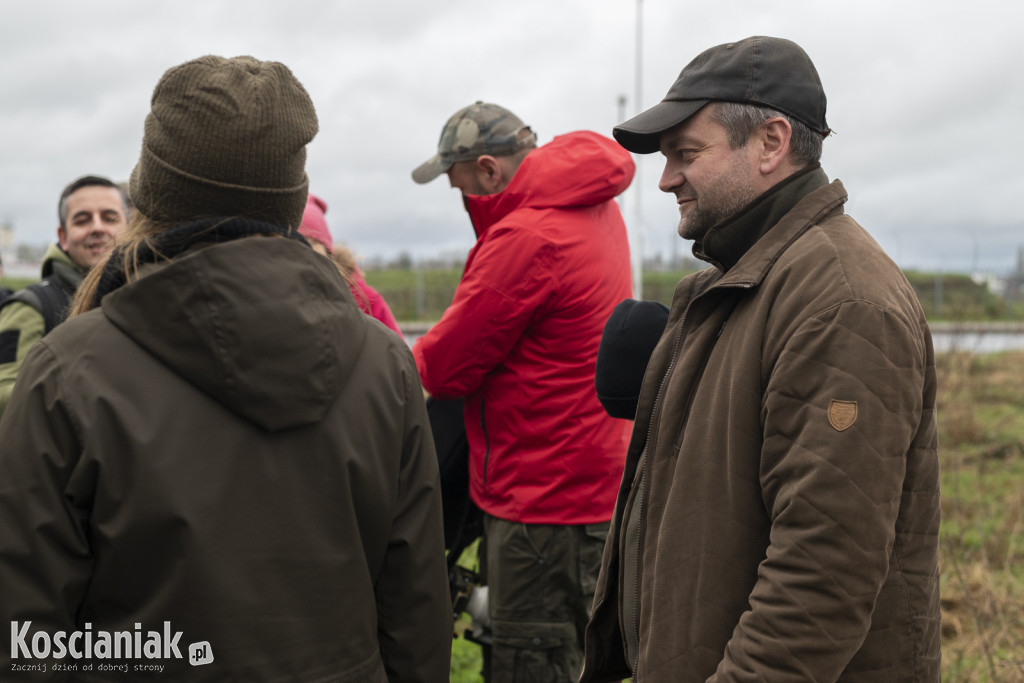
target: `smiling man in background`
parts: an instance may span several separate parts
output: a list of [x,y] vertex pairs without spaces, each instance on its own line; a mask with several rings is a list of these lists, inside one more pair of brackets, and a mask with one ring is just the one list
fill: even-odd
[[58,243],[50,245],[43,258],[41,281],[17,292],[3,302],[0,312],[0,417],[5,410],[20,368],[29,350],[55,326],[66,318],[71,299],[85,275],[113,245],[115,238],[126,228],[128,212],[127,198],[119,187],[107,178],[89,175],[78,178],[63,190],[58,205]]

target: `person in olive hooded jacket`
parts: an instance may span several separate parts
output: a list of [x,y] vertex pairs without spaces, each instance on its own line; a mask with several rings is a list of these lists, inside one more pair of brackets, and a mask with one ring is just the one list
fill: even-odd
[[[307,92],[282,63],[208,56],[171,68],[157,84],[130,190],[136,209],[125,242],[84,280],[69,320],[36,346],[26,361],[0,432],[0,667],[36,663],[76,665],[75,680],[123,679],[103,666],[123,663],[135,680],[142,666],[158,666],[161,681],[447,681],[452,623],[444,554],[437,463],[416,367],[405,342],[361,313],[334,264],[315,253],[297,232],[306,200],[305,146],[317,132],[316,114]],[[113,662],[106,633],[120,644]]]

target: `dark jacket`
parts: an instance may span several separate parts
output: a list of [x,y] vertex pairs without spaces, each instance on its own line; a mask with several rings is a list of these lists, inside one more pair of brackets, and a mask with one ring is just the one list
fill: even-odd
[[[940,658],[938,580],[939,477],[935,414],[936,380],[930,334],[915,293],[898,268],[859,225],[843,213],[845,189],[816,168],[776,187],[738,216],[711,229],[702,245],[705,257],[720,265],[683,279],[677,287],[666,331],[650,359],[586,639],[585,681],[617,681],[635,669],[635,683],[727,681],[938,681]],[[634,661],[626,662],[627,642],[637,649]]]
[[629,154],[612,140],[588,131],[562,135],[528,154],[503,192],[488,196],[466,196],[466,206],[478,235],[452,302],[438,323],[412,349],[426,390],[440,398],[465,397],[465,418],[470,451],[470,478],[472,499],[488,514],[507,520],[534,524],[591,524],[610,520],[629,433],[629,424],[606,415],[594,390],[595,363],[602,330],[615,305],[631,295],[628,235],[615,198],[629,186],[635,167]]
[[[180,636],[182,656],[190,643],[209,642],[214,663],[192,668],[182,659],[163,659],[162,681],[447,681],[452,620],[444,558],[437,465],[416,368],[402,339],[359,311],[334,265],[296,241],[270,238],[247,238],[190,251],[168,263],[147,267],[143,277],[104,296],[101,308],[67,321],[32,350],[0,428],[0,623],[32,620],[30,632],[83,629],[160,631],[166,621]],[[10,670],[7,627],[0,641],[0,667]]]

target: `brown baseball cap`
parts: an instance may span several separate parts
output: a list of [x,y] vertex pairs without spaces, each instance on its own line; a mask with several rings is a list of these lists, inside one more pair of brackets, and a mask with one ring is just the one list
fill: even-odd
[[613,137],[630,152],[645,154],[659,151],[660,135],[689,118],[711,101],[721,101],[753,104],[778,110],[803,123],[824,137],[831,131],[825,120],[826,100],[819,76],[809,57],[799,45],[786,39],[761,36],[753,36],[737,42],[719,45],[702,52],[683,69],[662,102],[613,129]]

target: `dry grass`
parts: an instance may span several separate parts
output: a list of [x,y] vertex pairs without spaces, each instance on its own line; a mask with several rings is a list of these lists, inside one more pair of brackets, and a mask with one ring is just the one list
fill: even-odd
[[1024,354],[1016,352],[979,356],[962,353],[943,354],[938,360],[940,438],[943,488],[940,560],[943,615],[943,682],[1001,682],[1024,681]]

